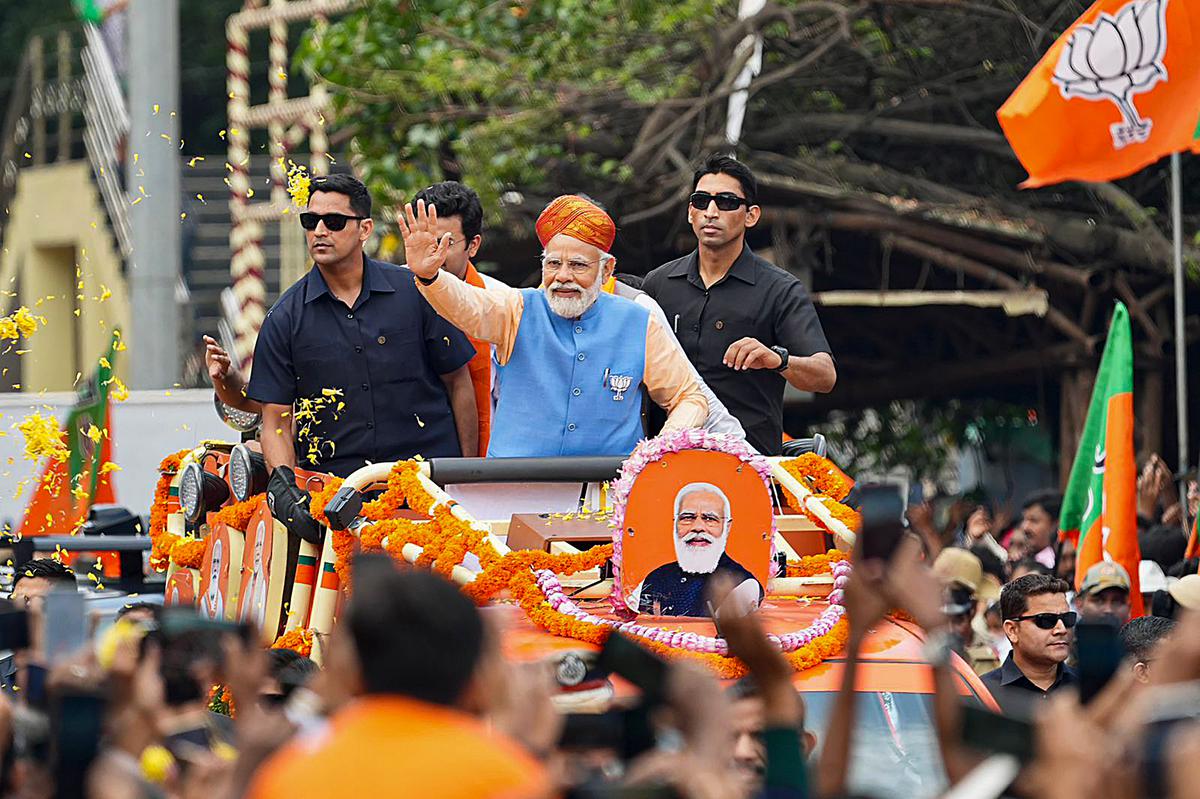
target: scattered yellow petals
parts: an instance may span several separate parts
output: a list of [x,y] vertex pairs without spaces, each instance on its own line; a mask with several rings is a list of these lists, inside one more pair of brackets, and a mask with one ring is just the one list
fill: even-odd
[[25,440],[24,458],[36,462],[46,458],[58,461],[65,461],[69,453],[56,419],[51,415],[44,416],[35,411],[24,418],[17,426]]

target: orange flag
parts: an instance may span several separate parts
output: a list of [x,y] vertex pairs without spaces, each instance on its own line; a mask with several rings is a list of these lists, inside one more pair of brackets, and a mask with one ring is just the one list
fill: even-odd
[[1132,617],[1144,615],[1138,580],[1140,558],[1136,511],[1136,470],[1133,441],[1133,361],[1132,336],[1128,310],[1117,301],[1096,379],[1087,415],[1060,512],[1061,534],[1074,540],[1077,548],[1075,585],[1078,590],[1088,569],[1100,561],[1113,561],[1124,567],[1131,580],[1130,602]]
[[1016,155],[1030,175],[1021,187],[1037,187],[1069,180],[1105,182],[1127,176],[1170,154],[1200,148],[1200,5],[1190,0],[1099,0],[1058,39],[1000,109],[997,117]]

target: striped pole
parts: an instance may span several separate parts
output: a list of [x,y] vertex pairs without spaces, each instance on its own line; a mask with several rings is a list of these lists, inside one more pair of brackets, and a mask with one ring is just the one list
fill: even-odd
[[327,531],[319,560],[317,576],[318,581],[313,593],[312,609],[308,626],[317,633],[326,634],[332,632],[339,593],[340,581],[334,566],[336,557],[332,545],[333,531]]
[[264,259],[261,245],[262,233],[260,225],[247,217],[251,185],[249,177],[250,133],[246,121],[250,96],[249,70],[250,66],[248,29],[239,22],[239,15],[233,15],[227,23],[227,109],[229,124],[227,131],[227,161],[230,171],[230,207],[232,222],[230,241],[233,290],[241,312],[235,323],[235,356],[243,370],[251,363],[256,337],[266,310],[266,294],[264,280]]
[[[315,545],[307,541],[301,540],[294,579],[286,617],[285,632],[308,627],[313,594],[316,584],[320,553]],[[327,536],[332,534],[326,531]]]

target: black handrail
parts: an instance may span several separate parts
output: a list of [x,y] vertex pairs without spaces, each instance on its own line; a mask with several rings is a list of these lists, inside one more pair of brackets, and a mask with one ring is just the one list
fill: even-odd
[[430,479],[440,485],[463,483],[494,483],[517,482],[523,483],[584,482],[601,482],[616,479],[626,456],[609,456],[489,458],[435,458],[430,460]]

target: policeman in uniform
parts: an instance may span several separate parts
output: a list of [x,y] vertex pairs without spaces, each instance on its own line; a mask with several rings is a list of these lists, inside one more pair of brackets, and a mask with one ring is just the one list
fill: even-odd
[[975,630],[972,624],[978,606],[977,593],[983,576],[981,563],[975,555],[963,549],[951,547],[943,550],[935,561],[933,569],[944,587],[943,611],[949,620],[951,633],[959,640],[956,650],[968,663],[977,674],[981,675],[1000,667],[1000,660],[989,642]]

